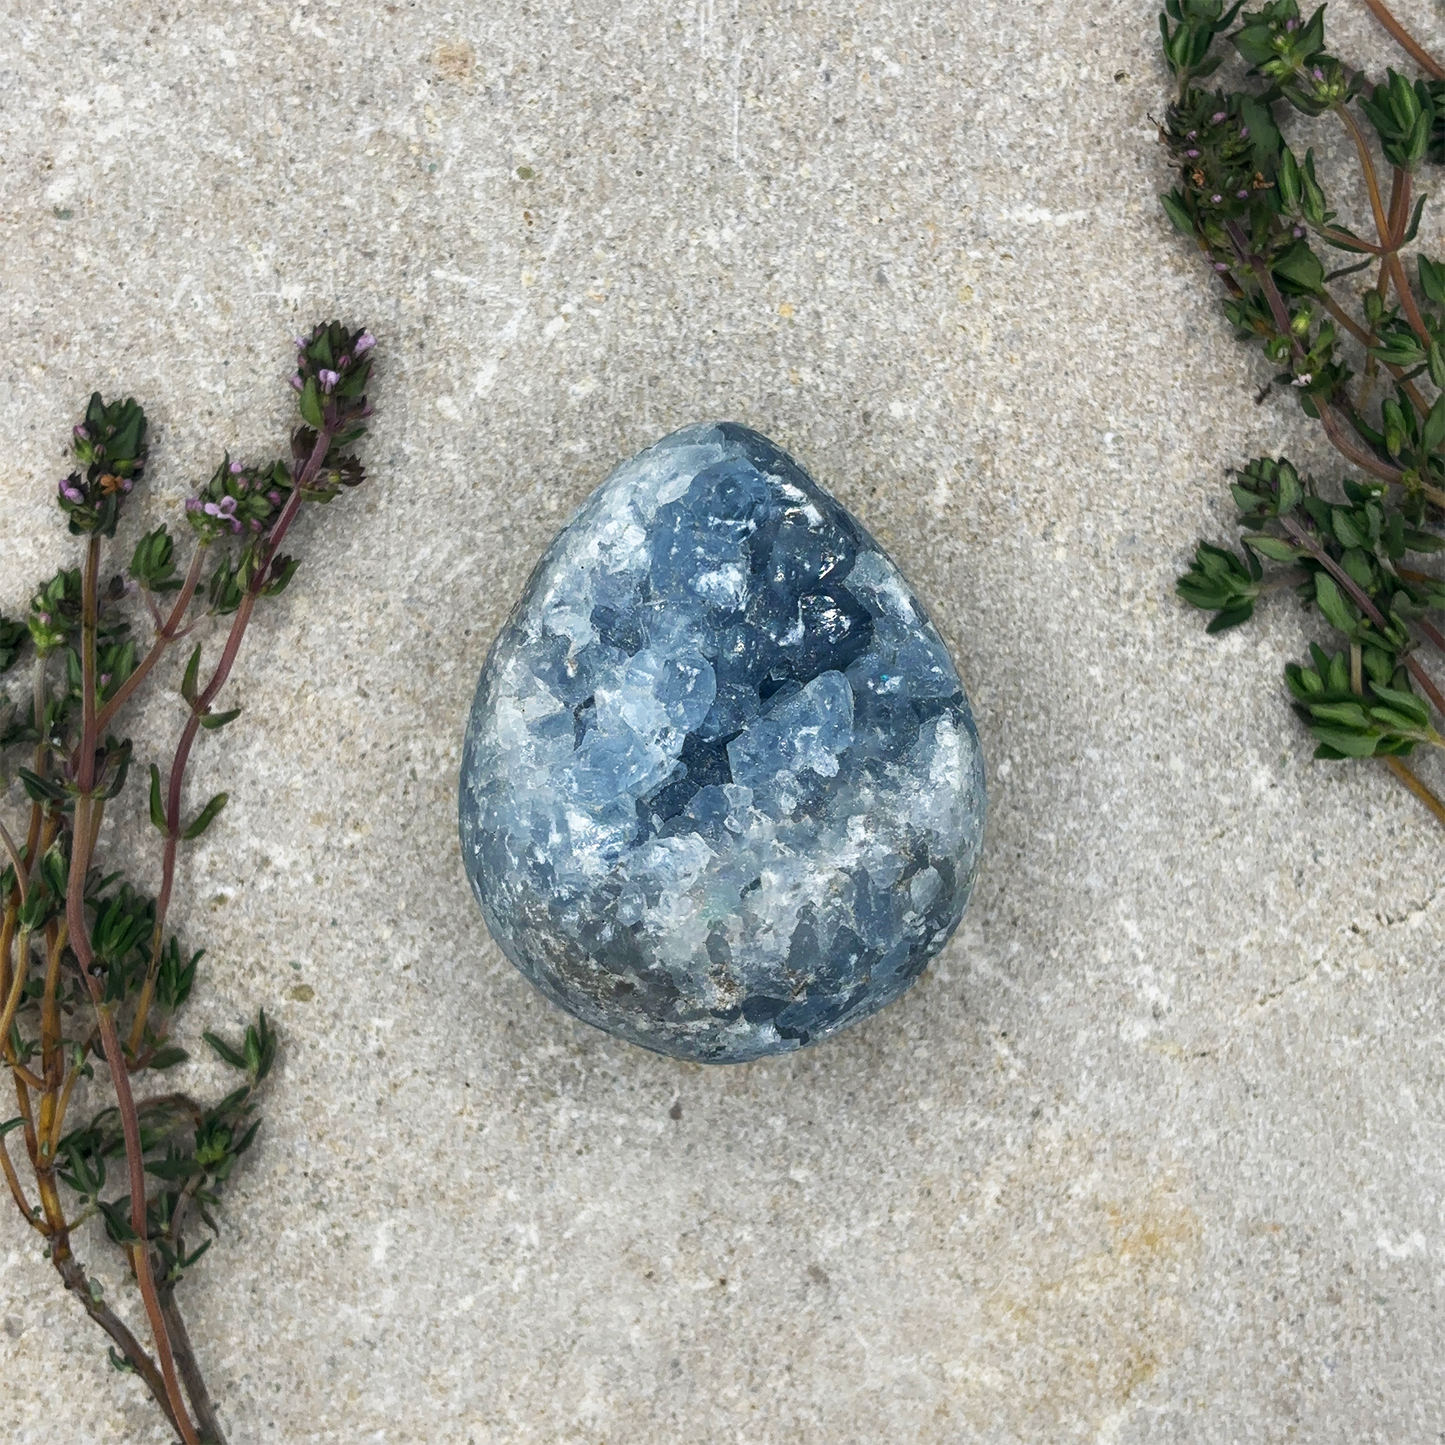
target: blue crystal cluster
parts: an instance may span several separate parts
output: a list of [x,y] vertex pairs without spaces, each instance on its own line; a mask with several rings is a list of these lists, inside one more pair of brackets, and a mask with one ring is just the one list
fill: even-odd
[[741,425],[722,423],[680,429],[616,469],[553,542],[489,654],[476,694],[461,765],[460,816],[464,863],[492,934],[515,965],[549,998],[591,1024],[650,1049],[699,1061],[732,1062],[799,1048],[883,1007],[908,987],[957,926],[973,884],[984,819],[984,772],[972,714],[945,646],[896,567],[858,522],[773,443]]

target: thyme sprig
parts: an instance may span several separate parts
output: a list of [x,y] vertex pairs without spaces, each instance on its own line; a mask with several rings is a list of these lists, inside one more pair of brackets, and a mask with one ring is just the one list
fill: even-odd
[[[64,1284],[108,1336],[111,1363],[140,1377],[184,1445],[224,1445],[221,1428],[176,1300],[177,1285],[210,1248],[196,1223],[214,1233],[221,1190],[258,1133],[257,1092],[274,1064],[278,1039],[263,1010],[234,1043],[208,1030],[203,1040],[242,1080],[210,1106],[174,1089],[137,1095],[144,1084],[187,1061],[171,1037],[171,1021],[193,991],[203,951],[189,952],[168,925],[179,848],[212,826],[229,796],[219,791],[191,818],[185,813],[185,783],[195,740],[236,721],[242,707],[217,708],[256,607],[286,589],[299,564],[280,549],[303,504],[328,501],[365,475],[349,446],[364,434],[373,338],[331,322],[298,339],[294,386],[300,416],[287,459],[246,466],[227,457],[185,506],[192,551],[185,573],[178,572],[177,541],[164,525],[139,538],[124,574],[104,578],[103,562],[147,461],[147,422],[136,401],[92,398],[71,439],[75,469],[59,482],[55,498],[72,534],[83,539],[81,566],[61,570],[35,589],[26,619],[0,619],[0,674],[31,658],[30,686],[14,698],[0,694],[0,805],[21,792],[29,819],[12,831],[0,818],[0,1058],[13,1081],[19,1113],[0,1124],[0,1163],[10,1195]],[[142,892],[96,856],[103,814],[130,776],[133,746],[111,728],[156,668],[209,618],[229,619],[218,657],[205,668],[206,640],[196,640],[177,684],[186,715],[167,771],[149,765],[149,816],[161,836],[161,885],[155,897]],[[147,1348],[73,1252],[75,1230],[99,1217],[137,1286],[153,1348]],[[98,1088],[97,1061],[112,1096],[83,1123],[70,1118],[76,1096]],[[149,614],[151,637],[140,651],[133,616],[137,601]],[[26,1180],[9,1149],[12,1133],[24,1141]]]
[[[1177,86],[1160,132],[1178,172],[1179,186],[1160,199],[1175,228],[1193,239],[1225,291],[1223,309],[1239,338],[1260,347],[1306,415],[1317,421],[1351,473],[1323,483],[1280,458],[1258,457],[1235,474],[1232,489],[1242,536],[1239,550],[1200,542],[1177,591],[1186,602],[1213,612],[1212,634],[1246,623],[1266,595],[1290,590],[1334,631],[1332,647],[1310,644],[1311,664],[1286,667],[1285,682],[1321,759],[1378,757],[1445,824],[1445,806],[1403,760],[1419,746],[1445,748],[1445,696],[1435,678],[1445,638],[1431,616],[1445,609],[1445,580],[1427,567],[1445,544],[1445,264],[1419,252],[1408,269],[1404,253],[1416,240],[1426,196],[1416,185],[1423,166],[1445,162],[1445,70],[1378,0],[1364,2],[1425,75],[1414,80],[1392,69],[1375,82],[1326,51],[1324,5],[1305,20],[1294,0],[1272,0],[1256,13],[1218,0],[1167,0],[1160,21],[1164,58]],[[1365,233],[1339,219],[1312,149],[1301,158],[1286,143],[1280,124],[1292,113],[1336,119],[1363,179],[1371,216]],[[1247,68],[1239,87],[1207,89],[1202,84],[1226,59],[1225,40]],[[1321,255],[1333,250],[1351,259],[1330,269]]]

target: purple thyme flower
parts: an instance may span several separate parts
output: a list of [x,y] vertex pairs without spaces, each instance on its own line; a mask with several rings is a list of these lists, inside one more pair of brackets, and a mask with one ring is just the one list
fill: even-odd
[[376,345],[375,338],[368,332],[363,332],[356,342],[354,348],[354,357],[359,358]]
[[272,489],[267,495],[267,499],[273,507],[279,507],[281,504],[281,493],[277,489]]
[[299,371],[290,378],[290,384],[298,392],[302,390],[304,385]]
[[1295,226],[1293,229],[1293,234],[1295,238],[1300,238],[1304,236],[1305,232],[1303,226]]
[[185,510],[189,513],[193,513],[202,510],[203,505],[200,499],[196,497],[189,497],[185,504]]
[[102,689],[107,686],[111,680],[111,674],[106,673],[102,673],[99,678],[99,685]]
[[1224,273],[1229,269],[1226,263],[1216,262],[1214,265],[1214,269],[1219,273]]
[[1248,199],[1250,192],[1246,189],[1242,189],[1236,193],[1239,199]]
[[1241,126],[1239,134],[1242,139],[1247,139],[1250,133],[1248,126]]
[[1324,71],[1319,67],[1315,67],[1312,74],[1316,82],[1323,83],[1325,79]]
[[1218,204],[1222,202],[1223,198],[1221,194],[1214,194],[1211,198],[1211,203]]
[[1189,158],[1197,158],[1202,153],[1196,148],[1193,148],[1186,150],[1185,155]]
[[339,375],[336,371],[323,368],[318,373],[318,379],[321,384],[323,391],[327,393],[331,392],[339,380]]
[[1292,33],[1298,29],[1300,21],[1295,17],[1291,17],[1285,21],[1285,29],[1287,33]]
[[1218,124],[1223,122],[1227,117],[1227,112],[1218,112],[1213,115],[1212,120],[1212,124]]
[[81,504],[85,500],[83,492],[71,484],[68,478],[60,480],[59,489],[60,495],[73,504]]
[[262,529],[262,523],[257,519],[253,518],[249,524],[250,530],[254,533],[259,533]]
[[87,428],[83,425],[76,425],[73,429],[73,433],[76,439],[83,441],[89,440],[89,434]]
[[240,476],[244,470],[242,465],[238,462],[231,462],[229,469],[231,476]]

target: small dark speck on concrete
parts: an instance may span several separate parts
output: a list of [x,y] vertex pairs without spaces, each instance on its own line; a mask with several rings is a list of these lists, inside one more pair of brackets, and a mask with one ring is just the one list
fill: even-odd
[[673,1103],[668,1112],[670,1118],[675,1121],[681,1119],[682,1115],[682,1107],[680,1098]]

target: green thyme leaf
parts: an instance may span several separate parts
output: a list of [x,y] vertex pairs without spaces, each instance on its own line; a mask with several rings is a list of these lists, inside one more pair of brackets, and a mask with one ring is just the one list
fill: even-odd
[[155,764],[150,764],[149,818],[154,826],[165,834],[169,828],[162,799],[161,784],[159,769]]
[[224,712],[203,714],[200,719],[201,726],[208,730],[217,730],[225,726],[239,716],[242,710],[238,707]]
[[212,797],[196,818],[184,832],[182,836],[187,840],[195,839],[203,834],[226,805],[229,795],[223,792]]

